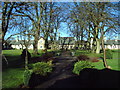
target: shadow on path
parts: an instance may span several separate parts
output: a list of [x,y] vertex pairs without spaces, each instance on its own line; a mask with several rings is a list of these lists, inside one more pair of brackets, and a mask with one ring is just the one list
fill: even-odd
[[104,69],[100,70],[88,68],[84,69],[81,71],[79,77],[78,75],[74,75],[72,72],[73,66],[76,61],[76,57],[74,57],[70,56],[70,52],[68,52],[70,51],[64,52],[57,58],[55,59],[58,60],[54,63],[55,65],[55,69],[54,71],[46,82],[34,88],[54,89],[52,88],[120,88],[119,79],[120,81],[119,74],[120,76],[120,71],[117,71],[108,69]]
[[44,83],[34,88],[47,88],[52,85],[58,80],[64,79],[74,76],[74,74],[72,72],[73,67],[74,63],[75,61],[76,63],[76,57],[72,57],[70,54],[70,51],[64,51],[66,52],[62,52],[60,56],[55,59],[54,66],[54,70],[47,81]]

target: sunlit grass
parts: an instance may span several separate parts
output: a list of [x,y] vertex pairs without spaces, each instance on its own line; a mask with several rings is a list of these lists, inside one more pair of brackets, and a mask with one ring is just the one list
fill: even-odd
[[[120,72],[119,59],[118,55],[119,53],[118,52],[114,52],[112,53],[113,57],[112,59],[106,59],[107,63],[107,65],[111,67],[112,70],[119,70]],[[103,69],[104,68],[102,60],[99,62],[94,63],[92,64],[96,67],[95,68],[99,69]]]
[[[6,68],[8,69],[4,69],[2,72],[2,88],[16,88],[21,84],[23,83],[23,76],[24,68]],[[12,60],[13,61],[16,62],[19,58],[20,60],[20,55],[22,54],[22,50],[3,50],[3,53],[7,59],[10,65]],[[33,52],[33,50],[29,50],[29,52],[30,52],[32,57],[34,57],[36,56],[32,54]],[[37,56],[40,56],[41,55],[42,51],[40,50],[37,51],[40,53],[41,54]]]
[[11,61],[15,61],[19,59],[21,54],[22,54],[22,50],[3,50],[3,54],[4,54],[8,61],[8,62]]
[[21,54],[22,52],[22,50],[3,50],[3,54],[9,56],[16,56]]
[[[19,86],[19,85],[23,83],[23,76],[24,68],[8,68],[10,69],[5,69],[2,73],[2,87],[5,88],[14,88]],[[112,69],[113,70],[119,70],[120,72],[120,68],[119,65],[120,67],[118,60],[119,62],[120,57],[118,56],[120,53],[120,51],[119,53],[116,49],[113,53],[113,59],[107,59],[107,63]],[[5,55],[9,62],[10,61],[14,61],[18,60],[18,57],[19,59],[22,52],[22,50],[3,50],[3,54]],[[76,50],[75,53],[76,51],[76,56],[80,55],[81,54],[85,54],[92,57],[99,57],[104,54],[99,54],[91,53],[87,51],[83,50],[85,51],[81,50]],[[91,64],[96,67],[93,68],[102,69],[104,68],[102,60],[99,61],[101,62],[96,62]],[[34,50],[29,50],[30,54],[31,52],[32,57],[34,57],[33,53],[32,55],[33,51]],[[42,50],[39,50],[40,55],[37,56],[40,56],[41,54],[42,52],[43,54]],[[49,52],[54,50],[48,50]]]
[[[24,68],[9,68],[2,71],[2,87],[5,88],[16,88],[21,84],[23,83],[23,76]],[[16,62],[19,58],[20,60],[20,55],[22,54],[22,50],[3,50],[3,53],[6,57],[8,61],[8,62],[15,61]],[[37,57],[42,55],[43,54],[42,50],[38,50],[39,54],[40,55],[33,55],[33,50],[29,50],[29,52],[30,52],[32,57]],[[54,50],[48,50],[48,52],[52,51]]]
[[[113,52],[112,53],[112,57],[114,58],[110,59],[106,59],[108,66],[110,66],[112,70],[119,70],[120,72],[120,62],[119,64],[120,56],[119,58],[120,51],[119,53],[120,50],[112,50]],[[104,54],[102,53],[98,54],[94,53],[92,53],[88,52],[90,53],[86,52],[85,54],[85,51],[77,50],[76,52],[76,56],[81,55],[79,54],[84,54],[89,56],[90,57],[100,57]],[[99,62],[95,62],[91,64],[96,67],[93,67],[99,69],[104,69],[105,68],[103,64],[103,62],[101,59]]]
[[110,67],[114,70],[120,70],[120,62],[119,64],[120,57],[118,56],[120,53],[120,52],[113,52],[113,59],[107,59],[107,62],[109,66],[112,66]]
[[[22,50],[3,50],[3,53],[6,57],[8,61],[15,61],[19,59],[21,54],[22,54]],[[32,57],[36,57],[41,56],[43,52],[41,51],[43,50],[38,50],[39,55],[35,55],[33,54],[33,50],[28,50],[30,53]]]

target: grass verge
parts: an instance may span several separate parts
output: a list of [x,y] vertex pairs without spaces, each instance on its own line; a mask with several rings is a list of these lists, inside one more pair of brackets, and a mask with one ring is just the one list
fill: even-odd
[[[120,72],[120,65],[119,60],[120,58],[119,53],[120,55],[120,50],[112,50],[112,57],[114,58],[110,59],[106,59],[108,66],[110,66],[112,70],[119,70]],[[104,54],[102,53],[98,54],[94,53],[91,53],[86,51],[76,50],[75,52],[77,53],[74,55],[79,56],[80,54],[84,54],[89,56],[90,57],[100,57]],[[91,64],[96,67],[93,67],[99,69],[104,69],[103,61],[101,59],[99,62],[95,62]]]

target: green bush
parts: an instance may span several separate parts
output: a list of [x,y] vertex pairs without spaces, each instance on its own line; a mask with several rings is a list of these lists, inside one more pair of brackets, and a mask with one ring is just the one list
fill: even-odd
[[28,69],[24,71],[24,76],[23,81],[25,86],[29,86],[28,85],[31,75],[33,72],[34,71]]
[[85,68],[92,68],[93,66],[92,67],[91,62],[87,61],[79,61],[75,63],[74,66],[73,73],[77,74],[78,75],[79,75],[81,70]]
[[52,72],[52,61],[48,61],[47,63],[45,62],[38,62],[34,64],[33,65],[33,69],[32,69],[35,74],[39,74],[43,76],[46,76],[48,74],[46,73]]

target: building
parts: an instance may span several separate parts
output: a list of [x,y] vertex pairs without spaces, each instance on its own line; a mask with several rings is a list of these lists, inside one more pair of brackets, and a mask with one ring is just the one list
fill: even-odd
[[[75,46],[75,42],[74,37],[59,37],[59,40],[53,42],[57,43],[53,45],[50,40],[49,43],[49,48],[53,49],[54,48],[56,47],[58,49],[74,49]],[[9,46],[8,44],[7,47],[6,46],[5,44],[4,48],[8,48],[10,47],[14,49],[25,49],[24,41],[25,42],[24,40],[13,40],[9,42]],[[45,41],[43,37],[42,36],[38,42],[38,49],[45,49]],[[28,49],[33,49],[34,40],[31,40],[29,43]]]
[[[7,49],[9,48],[18,49],[25,49],[25,47],[24,43],[28,41],[20,40],[13,40],[9,42],[9,45],[7,44],[8,45],[4,44],[4,48],[8,48]],[[43,37],[42,36],[38,42],[38,49],[45,49],[45,41]],[[33,49],[34,40],[30,40],[29,43],[28,49]]]
[[[113,40],[106,40],[106,38],[105,36],[104,43],[105,49],[120,49],[120,40],[117,39]],[[91,38],[90,45],[91,49],[93,46],[93,38]],[[100,48],[102,48],[101,46]]]
[[75,41],[74,37],[59,37],[59,41],[58,39],[59,43],[59,49],[74,49],[75,47]]
[[[74,37],[58,37],[60,38],[56,41],[55,42],[54,40],[55,44],[52,44],[49,40],[49,47],[52,49],[56,48],[59,49],[75,49],[77,47],[76,44],[77,41],[75,41]],[[17,49],[25,49],[24,41],[22,40],[13,40],[11,41],[10,41],[6,43],[3,44],[5,49],[12,49],[10,48]],[[104,44],[106,49],[120,49],[120,40],[105,40]],[[45,41],[43,37],[41,37],[38,42],[38,49],[45,49]],[[28,49],[33,49],[34,40],[31,40],[29,43]],[[83,41],[83,46],[84,48],[83,49],[87,48],[87,41]]]
[[45,41],[43,37],[42,36],[38,42],[38,49],[45,49]]
[[120,49],[120,40],[105,40],[104,44],[106,49]]

